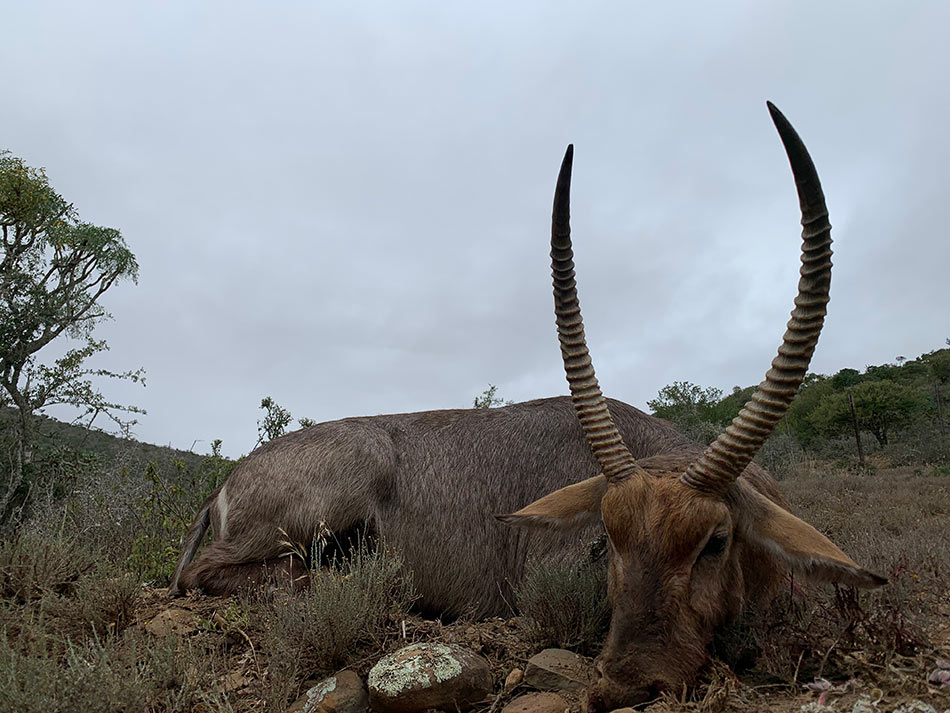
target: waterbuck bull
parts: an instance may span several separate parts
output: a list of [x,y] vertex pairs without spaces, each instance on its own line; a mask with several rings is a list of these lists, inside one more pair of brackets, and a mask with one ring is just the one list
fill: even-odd
[[569,223],[570,185],[573,149],[567,148],[555,191],[552,233],[552,260],[558,333],[575,409],[602,474],[556,491],[502,519],[513,524],[564,529],[602,520],[608,539],[608,597],[613,607],[609,635],[595,666],[597,678],[588,691],[588,710],[599,711],[643,703],[664,690],[676,691],[693,680],[704,661],[715,630],[740,612],[748,602],[769,596],[790,572],[813,580],[838,582],[861,587],[881,586],[887,580],[860,567],[826,537],[787,511],[762,479],[739,477],[786,411],[801,384],[818,339],[826,311],[831,272],[830,225],[819,178],[803,143],[783,115],[770,102],[768,106],[791,163],[802,211],[803,245],[800,289],[779,352],[761,385],[733,422],[698,458],[684,450],[642,457],[625,446],[626,435],[617,427],[613,404],[601,395],[587,349],[576,289]]
[[[358,531],[369,531],[393,546],[413,573],[421,608],[437,613],[490,615],[510,613],[511,587],[520,579],[526,557],[550,553],[566,546],[563,538],[508,527],[494,520],[494,514],[510,512],[550,492],[600,472],[566,396],[489,409],[450,410],[353,418],[318,424],[277,438],[250,453],[202,508],[189,532],[169,592],[174,595],[196,587],[220,595],[250,588],[279,569],[301,572],[300,562],[285,557],[288,541],[309,544],[316,533],[328,530],[342,543]],[[670,424],[613,399],[609,405],[626,443],[636,457],[676,453],[701,454],[702,447],[682,437]],[[753,464],[746,473],[765,490],[778,496],[767,474]],[[192,561],[209,525],[213,527],[214,540]]]

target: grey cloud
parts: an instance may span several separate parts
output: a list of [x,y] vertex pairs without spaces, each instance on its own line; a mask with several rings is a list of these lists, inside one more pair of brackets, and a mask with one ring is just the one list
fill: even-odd
[[231,455],[252,447],[260,397],[270,395],[298,416],[326,419],[366,413],[464,406],[491,381],[510,400],[565,393],[551,311],[546,245],[554,178],[565,144],[576,143],[574,225],[581,296],[594,360],[606,392],[641,406],[674,378],[728,388],[759,382],[780,339],[797,282],[798,214],[791,176],[763,104],[772,98],[805,138],[822,175],[835,227],[836,263],[830,315],[813,367],[828,372],[939,348],[950,333],[944,283],[950,248],[945,236],[948,147],[943,119],[950,103],[943,74],[950,58],[944,38],[950,7],[925,2],[886,6],[789,2],[679,6],[618,3],[281,3],[98,3],[84,6],[38,2],[9,8],[0,63],[5,69],[5,147],[48,170],[53,183],[88,220],[120,228],[143,266],[139,286],[118,286],[106,300],[116,320],[101,329],[113,348],[101,361],[112,368],[147,367],[150,384],[144,391],[106,383],[109,394],[147,407],[138,437],[183,447],[221,437]]

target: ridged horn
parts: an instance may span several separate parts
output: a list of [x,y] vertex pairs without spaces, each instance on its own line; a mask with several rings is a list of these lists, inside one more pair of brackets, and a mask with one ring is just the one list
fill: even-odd
[[803,380],[820,334],[826,312],[831,278],[831,229],[824,197],[815,167],[802,141],[789,122],[774,105],[768,102],[768,108],[785,148],[794,176],[802,214],[803,238],[799,291],[782,343],[766,377],[732,423],[681,476],[682,482],[700,491],[723,495],[745,468],[785,414]]
[[618,430],[613,422],[596,378],[587,346],[577,293],[570,230],[570,189],[574,146],[569,144],[560,169],[554,197],[552,221],[551,251],[556,323],[566,375],[574,407],[590,448],[608,481],[621,480],[638,473],[645,474],[624,444]]

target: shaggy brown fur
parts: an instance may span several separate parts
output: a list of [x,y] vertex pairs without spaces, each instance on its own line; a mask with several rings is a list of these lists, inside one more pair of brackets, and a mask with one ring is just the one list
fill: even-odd
[[[223,506],[216,493],[197,516],[188,536],[170,592],[178,595],[186,588],[214,589],[224,593],[243,588],[250,566],[285,555],[288,541],[308,546],[320,531],[341,532],[366,525],[394,548],[412,571],[421,595],[420,608],[437,613],[495,615],[510,613],[511,587],[521,579],[525,558],[579,544],[586,539],[505,527],[491,516],[513,511],[546,494],[599,472],[567,397],[531,401],[497,409],[455,410],[346,419],[312,426],[269,442],[246,457],[227,481],[222,499],[227,501],[226,523],[221,523]],[[697,456],[703,447],[682,437],[671,425],[618,400],[608,403],[629,448],[638,458],[675,452]],[[744,475],[765,493],[777,493],[773,481],[762,469],[752,465]],[[213,525],[216,540],[190,563],[205,532]],[[592,537],[599,528],[599,503],[585,523]],[[237,578],[217,572],[235,565],[246,565]]]

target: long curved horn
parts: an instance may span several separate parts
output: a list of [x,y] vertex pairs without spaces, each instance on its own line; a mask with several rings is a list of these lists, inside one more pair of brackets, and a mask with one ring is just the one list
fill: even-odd
[[591,449],[608,481],[622,480],[635,474],[646,474],[623,443],[620,433],[613,422],[596,378],[587,346],[577,293],[570,230],[570,190],[573,154],[573,145],[569,145],[560,168],[554,198],[552,221],[551,254],[556,322],[563,360],[575,410]]
[[803,380],[822,328],[829,296],[831,273],[831,229],[824,197],[815,167],[803,143],[789,122],[774,105],[768,102],[768,108],[786,150],[796,184],[802,214],[803,238],[799,291],[783,341],[765,379],[731,424],[682,475],[681,481],[697,490],[722,495],[745,468],[785,414]]

